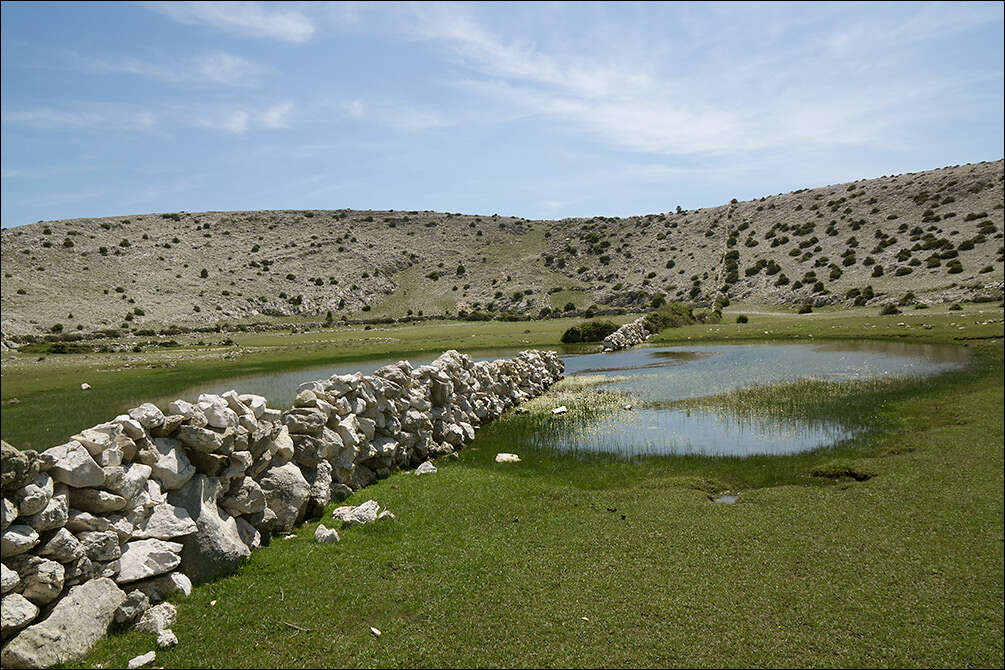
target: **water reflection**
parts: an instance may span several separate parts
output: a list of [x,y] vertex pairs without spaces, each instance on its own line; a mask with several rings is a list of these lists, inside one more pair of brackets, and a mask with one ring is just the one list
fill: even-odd
[[[967,351],[960,348],[898,343],[845,342],[825,345],[801,344],[706,345],[668,348],[642,348],[609,354],[595,354],[565,357],[567,375],[600,374],[619,379],[603,385],[605,389],[632,394],[639,406],[719,394],[756,385],[774,384],[808,378],[843,381],[887,377],[912,377],[933,375],[959,367],[966,361]],[[633,411],[620,411],[580,426],[570,422],[540,432],[533,440],[539,446],[586,453],[605,452],[625,457],[666,454],[743,457],[758,454],[784,455],[823,447],[853,435],[860,427],[827,420],[807,420],[791,417],[738,415],[722,409],[694,410],[647,408]]]

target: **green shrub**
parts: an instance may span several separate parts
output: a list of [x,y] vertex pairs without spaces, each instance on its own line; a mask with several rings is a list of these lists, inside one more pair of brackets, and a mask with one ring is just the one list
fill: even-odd
[[736,323],[741,324],[748,323],[749,320],[747,315],[741,314],[736,316]]
[[813,312],[812,304],[808,303],[803,303],[799,308],[797,312],[799,314],[804,314]]
[[882,307],[880,311],[880,315],[892,315],[899,314],[902,312],[895,305],[891,304],[887,304]]
[[575,326],[567,330],[563,335],[561,339],[563,343],[588,342],[599,342],[618,329],[618,325],[609,321],[595,321],[581,324],[577,327]]

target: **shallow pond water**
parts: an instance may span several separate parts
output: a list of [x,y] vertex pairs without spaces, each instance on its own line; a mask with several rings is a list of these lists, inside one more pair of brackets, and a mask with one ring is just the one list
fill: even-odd
[[836,381],[866,380],[881,377],[915,377],[933,375],[954,369],[966,362],[967,352],[961,348],[897,343],[851,342],[820,344],[701,345],[659,348],[644,347],[614,353],[565,356],[566,375],[584,374],[613,377],[599,388],[630,394],[635,409],[608,414],[585,423],[573,423],[543,431],[534,442],[564,451],[612,453],[625,456],[668,454],[741,457],[762,454],[780,455],[815,449],[852,436],[861,426],[826,420],[807,420],[793,417],[737,415],[720,409],[679,409],[658,406],[669,402],[715,395],[759,385],[769,385],[809,378]]
[[[600,388],[631,394],[635,410],[617,412],[586,423],[556,424],[525,438],[539,446],[565,451],[614,453],[626,457],[663,454],[688,454],[742,456],[761,454],[787,454],[822,447],[853,435],[858,428],[831,421],[742,416],[706,409],[666,409],[656,405],[750,387],[803,379],[852,380],[891,376],[903,377],[935,375],[966,363],[967,351],[958,347],[853,341],[822,344],[743,344],[664,347],[641,347],[613,353],[575,353],[584,347],[559,347],[568,376],[586,374],[612,377]],[[231,379],[187,390],[181,397],[193,402],[200,393],[221,393],[231,389],[265,396],[273,408],[291,407],[298,387],[304,381],[327,378],[334,374],[368,373],[400,359],[396,358],[352,362]],[[491,360],[514,355],[524,348],[467,350],[474,360]],[[431,362],[437,355],[408,357],[414,366]]]

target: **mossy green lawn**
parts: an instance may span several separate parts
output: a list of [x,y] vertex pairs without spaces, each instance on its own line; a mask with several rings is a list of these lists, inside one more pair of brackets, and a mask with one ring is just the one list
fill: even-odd
[[[1002,666],[1003,662],[1003,351],[1000,307],[969,307],[962,313],[929,314],[933,329],[911,329],[919,342],[952,342],[954,337],[971,337],[972,366],[924,387],[875,389],[880,430],[865,441],[794,457],[770,459],[647,459],[632,463],[565,457],[540,451],[521,451],[521,464],[495,464],[494,453],[513,450],[514,429],[534,415],[509,416],[484,428],[457,461],[439,461],[436,475],[398,473],[353,495],[351,504],[374,498],[398,515],[392,522],[346,530],[334,547],[312,542],[315,521],[302,526],[291,539],[277,538],[231,577],[198,587],[190,598],[177,599],[179,647],[158,651],[158,664],[172,667],[468,666]],[[823,339],[836,324],[844,337],[899,337],[903,316],[877,317],[874,310],[835,315],[752,317],[749,327]],[[82,664],[118,666],[153,647],[153,637],[132,631],[105,638]],[[725,338],[700,325],[662,333],[665,342]],[[841,473],[834,460],[872,476],[867,481],[813,475]],[[741,493],[737,505],[715,505],[709,497],[727,488]]]

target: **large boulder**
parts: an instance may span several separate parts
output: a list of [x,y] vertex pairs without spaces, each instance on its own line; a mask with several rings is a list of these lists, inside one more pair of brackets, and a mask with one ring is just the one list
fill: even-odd
[[289,530],[297,523],[303,519],[310,491],[310,486],[297,466],[291,462],[280,466],[274,466],[268,469],[259,482],[262,489],[265,494],[267,505],[275,514],[277,518],[274,532],[284,532]]
[[221,487],[219,480],[198,474],[180,489],[169,494],[168,502],[185,509],[196,524],[196,532],[186,535],[182,542],[182,570],[195,582],[212,580],[232,573],[250,556],[250,551],[241,539],[235,520],[217,505]]
[[7,644],[0,655],[0,661],[5,668],[42,668],[75,660],[84,655],[107,631],[117,608],[126,598],[126,594],[118,588],[111,579],[100,577],[71,588],[66,596],[57,603],[48,618],[23,630]]

